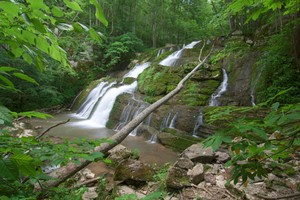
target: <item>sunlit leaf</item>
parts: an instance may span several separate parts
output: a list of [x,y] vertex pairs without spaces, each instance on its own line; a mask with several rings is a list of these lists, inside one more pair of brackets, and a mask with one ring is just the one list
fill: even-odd
[[67,6],[68,7],[73,10],[76,11],[82,11],[82,10],[78,3],[74,1],[64,0],[63,1]]
[[14,73],[13,74],[13,75],[19,78],[28,82],[30,82],[38,85],[38,83],[32,78],[22,73],[16,73],[18,72]]

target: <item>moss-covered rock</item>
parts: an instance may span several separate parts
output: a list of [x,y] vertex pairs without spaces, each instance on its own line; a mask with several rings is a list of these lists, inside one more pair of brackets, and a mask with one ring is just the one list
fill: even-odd
[[187,148],[193,144],[200,142],[200,139],[192,137],[193,136],[183,135],[178,132],[179,133],[175,133],[161,132],[158,136],[159,141],[164,145],[174,149],[178,151],[181,151]]
[[132,77],[126,77],[125,79],[124,77],[123,84],[127,84],[125,85],[129,84],[128,85],[134,82],[136,79]]

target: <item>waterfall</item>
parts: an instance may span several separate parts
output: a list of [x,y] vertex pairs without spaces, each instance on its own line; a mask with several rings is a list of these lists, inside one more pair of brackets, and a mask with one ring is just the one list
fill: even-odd
[[136,64],[134,68],[124,75],[123,78],[131,77],[132,78],[137,78],[139,74],[141,74],[144,70],[150,66],[151,62],[147,62],[143,64]]
[[[85,118],[101,127],[105,127],[114,104],[117,97],[118,96],[123,93],[132,93],[136,90],[137,86],[137,81],[135,81],[129,85],[122,85],[117,87],[113,87],[117,83],[115,82],[108,84],[108,82],[102,82],[97,85],[89,94],[84,103],[82,104],[77,113],[78,116]],[[137,78],[139,74],[141,74],[146,68],[150,66],[150,62],[142,64],[138,64],[131,70],[123,76],[123,79],[127,77]],[[124,118],[128,117],[124,113]]]
[[199,131],[200,127],[204,124],[203,117],[203,112],[200,110],[199,114],[196,121],[193,132],[193,136],[192,134],[193,137],[198,137],[197,134]]
[[191,43],[185,46],[184,45],[182,49],[176,51],[160,62],[159,64],[165,66],[176,66],[178,62],[178,61],[181,57],[184,50],[185,49],[192,49],[195,45],[199,43],[201,41],[195,41]]
[[226,92],[228,84],[228,76],[225,69],[222,69],[223,73],[223,80],[221,84],[217,89],[211,96],[210,103],[209,101],[209,106],[218,106],[219,104],[218,100],[216,99],[222,96],[222,94]]
[[156,57],[158,57],[162,54],[165,53],[166,49],[162,48],[164,49],[160,49],[157,54]]
[[169,123],[171,116],[171,114],[173,113],[169,112],[164,116],[160,129],[163,130],[165,128],[169,127]]
[[87,119],[90,115],[95,105],[99,100],[106,92],[109,89],[114,85],[117,83],[115,82],[113,82],[109,84],[108,82],[101,82],[91,91],[84,102],[80,107],[77,112],[77,116]]
[[157,135],[155,134],[154,133],[148,141],[151,143],[157,143]]
[[109,116],[114,104],[117,97],[118,96],[123,93],[133,93],[135,90],[137,86],[137,81],[134,81],[132,84],[128,85],[123,85],[116,88],[110,88],[100,100],[93,112],[89,118],[91,121],[97,124],[102,127],[106,127],[105,126],[109,118]]
[[176,112],[172,119],[170,123],[169,128],[175,128],[175,123],[177,119],[178,113],[179,112]]

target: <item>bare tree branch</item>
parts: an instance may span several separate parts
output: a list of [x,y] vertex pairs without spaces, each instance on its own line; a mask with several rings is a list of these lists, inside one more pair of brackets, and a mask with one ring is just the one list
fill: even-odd
[[52,126],[51,126],[41,133],[34,138],[37,140],[43,136],[52,129],[60,125],[68,123],[70,120],[69,118],[68,120],[67,120],[63,122],[58,123]]
[[[111,143],[103,143],[99,146],[94,148],[94,152],[100,152],[106,155],[108,151],[123,141],[130,133],[132,131],[151,113],[181,91],[185,83],[193,74],[196,71],[201,67],[210,55],[214,47],[214,43],[209,52],[203,60],[189,73],[179,82],[176,88],[160,99],[152,104],[143,111],[132,120],[125,126],[115,134],[108,139],[112,141]],[[45,182],[45,187],[55,187],[59,185],[92,162],[93,161],[83,161],[79,166],[73,163],[69,163],[69,164],[51,173],[50,175],[56,179]],[[200,52],[201,55],[204,45]],[[205,41],[204,44],[205,46]]]

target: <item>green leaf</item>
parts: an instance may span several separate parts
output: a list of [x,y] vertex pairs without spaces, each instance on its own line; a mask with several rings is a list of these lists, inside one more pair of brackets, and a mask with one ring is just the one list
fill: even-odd
[[159,192],[153,192],[145,197],[140,200],[155,200],[162,199],[164,195],[164,193],[157,191]]
[[42,9],[46,11],[49,11],[49,7],[42,1],[44,0],[27,0],[28,3],[30,3],[30,8],[32,8],[34,10]]
[[18,168],[21,173],[25,176],[29,175],[30,176],[34,176],[36,173],[35,166],[33,164],[33,158],[32,158],[28,155],[16,153],[15,153],[9,158],[12,160],[16,163],[17,163]]
[[101,38],[99,34],[92,28],[89,29],[89,33],[91,37],[91,38],[98,42],[101,42]]
[[275,102],[277,103],[272,104],[271,108],[273,112],[274,111],[277,111],[279,107],[280,103],[279,102]]
[[4,1],[0,1],[0,8],[5,11],[6,14],[11,16],[13,18],[18,17],[19,9],[19,8],[15,3]]
[[13,119],[11,113],[10,115],[11,111],[9,109],[4,106],[0,105],[0,119],[4,121],[4,124],[11,126],[12,125],[12,121]]
[[25,61],[29,64],[32,64],[33,62],[31,57],[28,53],[24,53],[22,56]]
[[36,41],[36,44],[37,48],[46,53],[48,53],[49,47],[50,46],[46,39],[42,37],[38,37]]
[[261,139],[266,140],[267,140],[267,133],[262,129],[254,127],[250,128],[252,129],[253,133],[261,138]]
[[103,158],[103,154],[100,152],[94,152],[90,154],[85,154],[81,155],[81,157],[87,160],[92,161],[93,161],[98,158]]
[[126,195],[122,195],[121,197],[116,197],[115,200],[137,200],[138,199],[136,195],[137,194],[124,194]]
[[73,10],[76,11],[81,11],[82,12],[83,11],[77,2],[74,1],[72,2],[68,0],[63,0],[63,1],[67,6],[68,7]]
[[5,77],[1,75],[0,76],[0,80],[1,80],[10,88],[14,88],[14,84],[8,79]]
[[107,21],[103,12],[102,8],[97,1],[98,0],[90,0],[90,3],[94,5],[96,7],[96,11],[95,15],[96,17],[103,25],[108,26],[108,21]]
[[19,171],[17,165],[12,160],[8,158],[9,159],[1,159],[0,162],[0,177],[10,180],[15,180],[19,178]]
[[35,83],[33,84],[39,85],[34,79],[22,73],[16,73],[18,72],[14,73],[13,74],[13,75],[19,78],[28,82]]
[[57,7],[58,6],[53,6],[52,11],[53,15],[56,17],[63,17],[64,16],[64,12],[61,11],[61,8]]
[[4,67],[0,67],[0,72],[6,72],[13,71],[17,70],[17,69],[13,67],[9,67],[3,66]]

